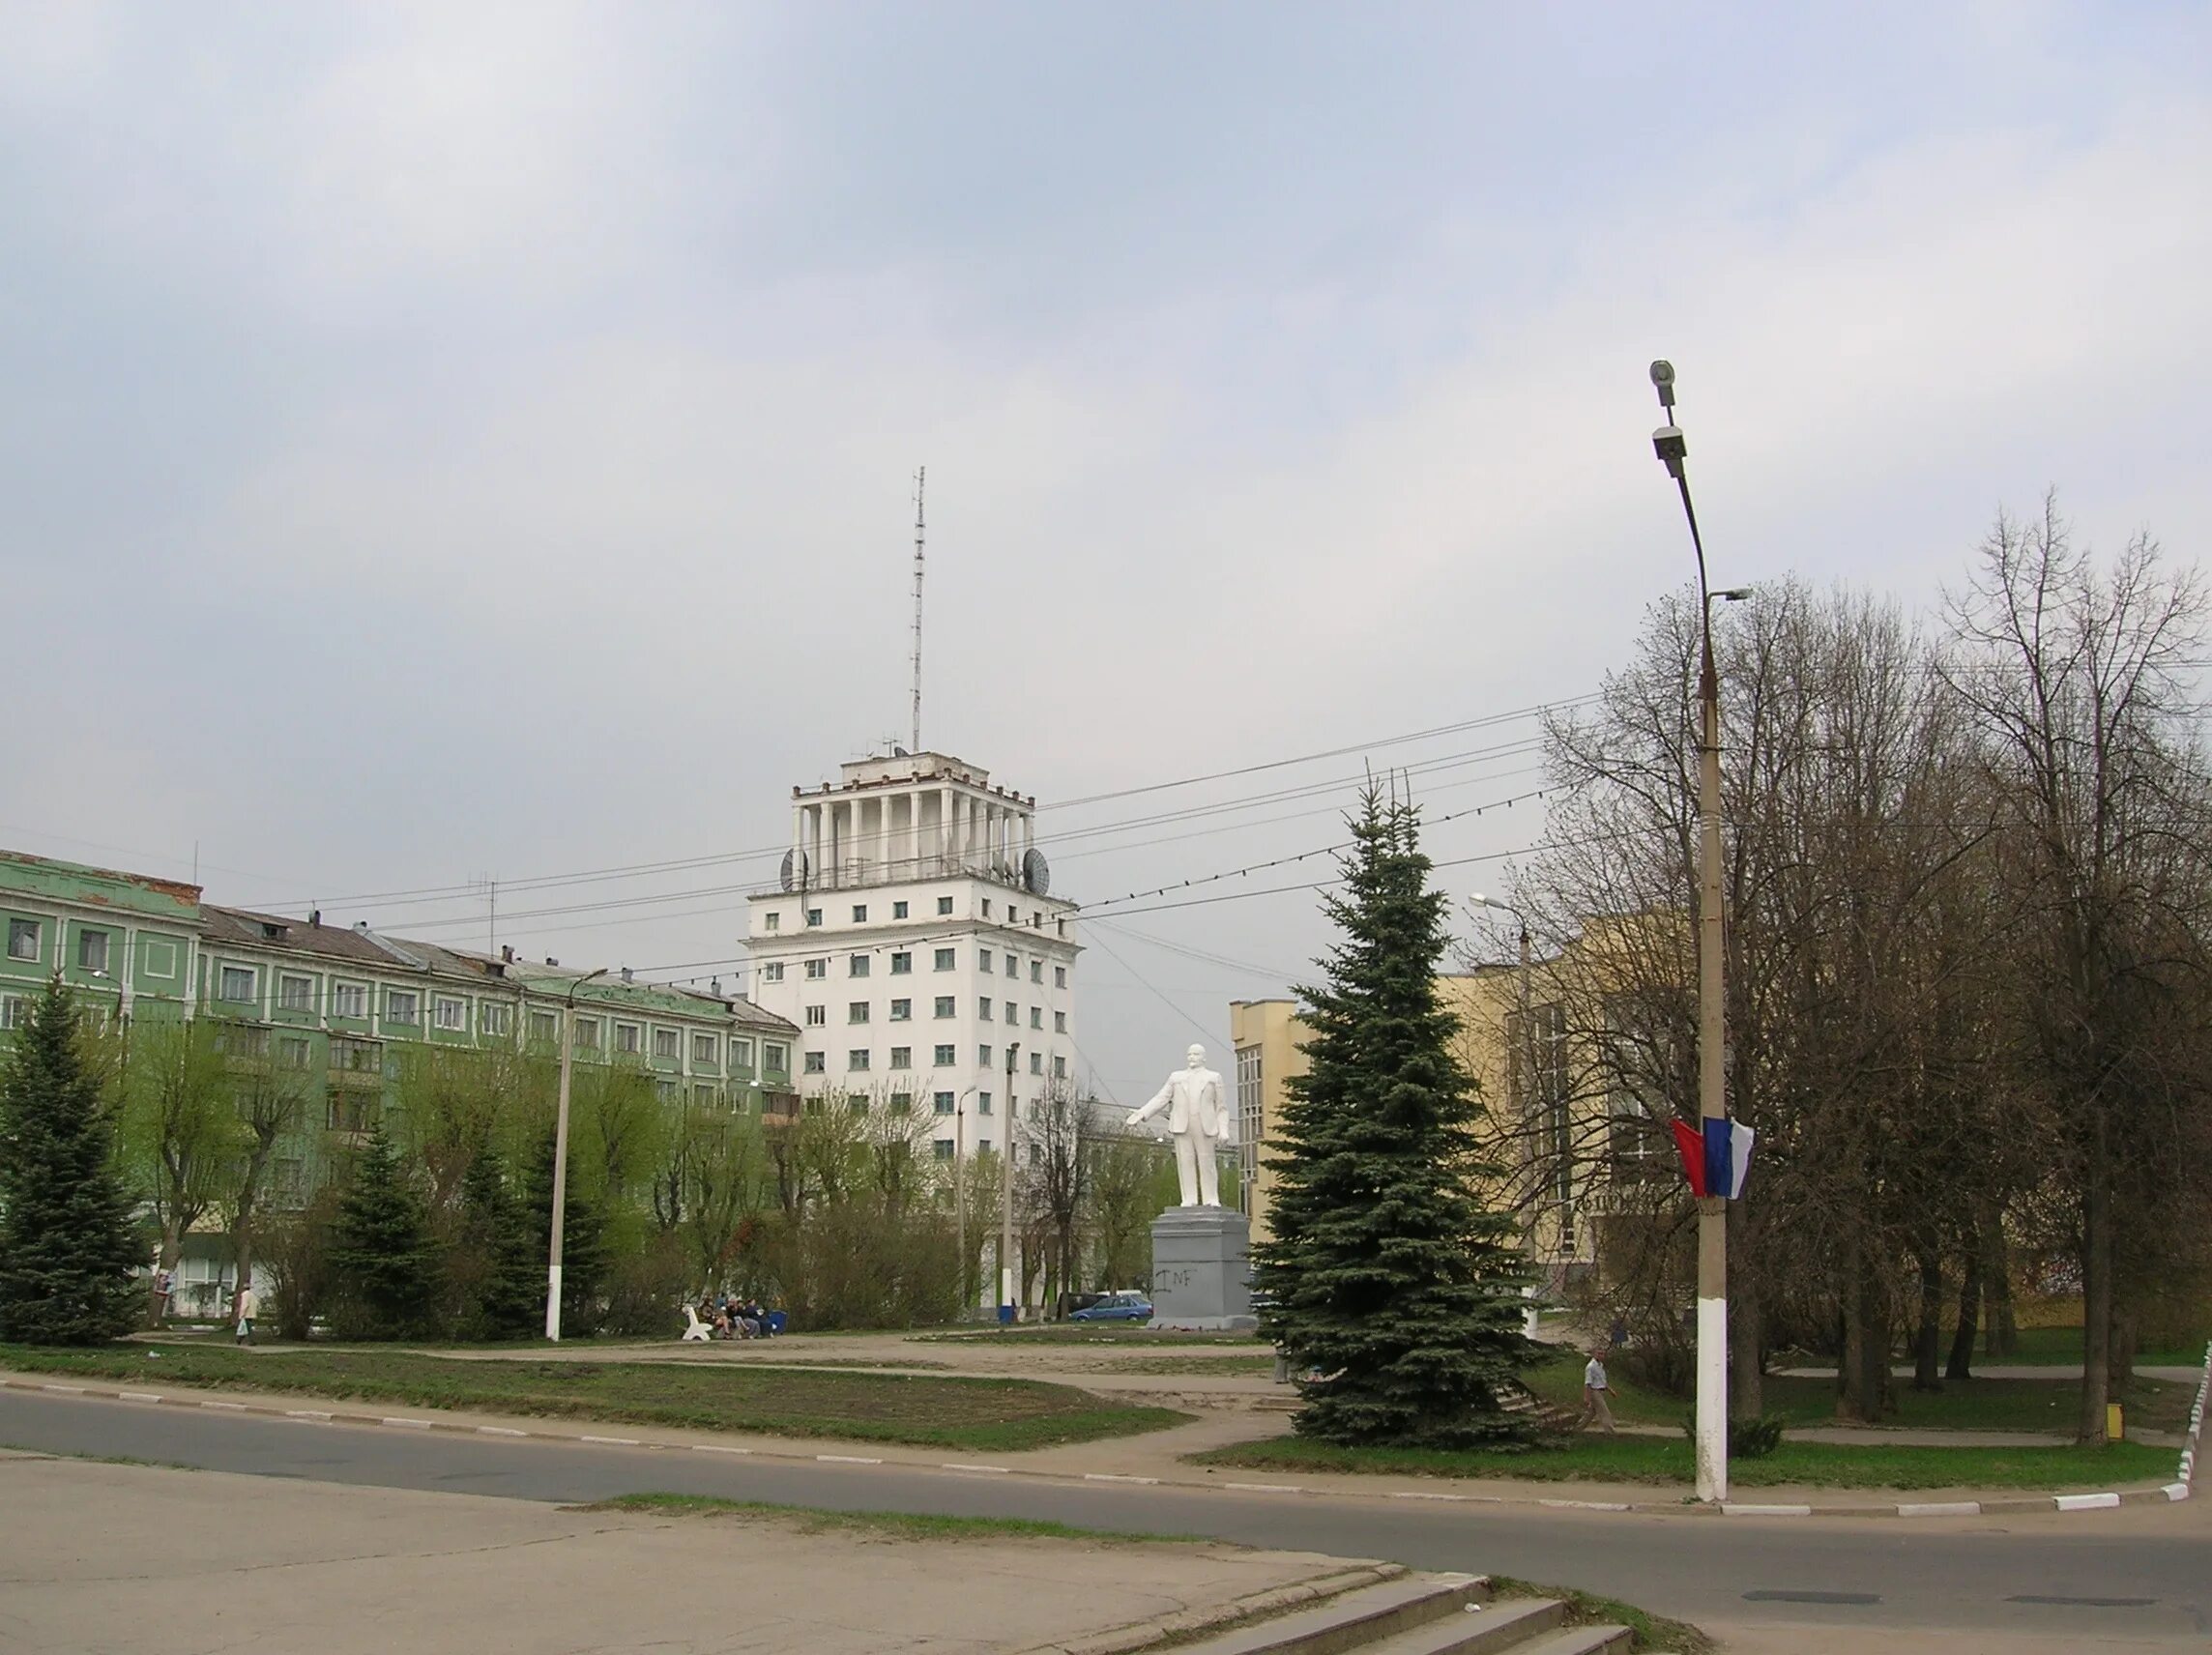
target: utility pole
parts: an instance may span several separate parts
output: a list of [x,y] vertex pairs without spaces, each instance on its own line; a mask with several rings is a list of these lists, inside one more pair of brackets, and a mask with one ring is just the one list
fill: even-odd
[[[1536,1039],[1532,1021],[1531,937],[1527,917],[1520,910],[1478,891],[1469,897],[1472,907],[1495,909],[1514,915],[1518,931],[1518,974],[1517,993],[1523,1084],[1522,1102],[1526,1116],[1541,1115],[1536,1084]],[[1532,1282],[1524,1289],[1524,1335],[1533,1338],[1538,1330],[1537,1285]],[[1541,1176],[1541,1140],[1531,1151],[1533,1169]],[[1524,1238],[1533,1252],[1532,1234]],[[1524,1119],[1524,1128],[1531,1123]]]
[[[1700,717],[1699,1103],[1701,1138],[1709,1143],[1713,1124],[1727,1118],[1719,689],[1709,613],[1715,596],[1732,602],[1749,595],[1746,590],[1711,590],[1686,472],[1686,442],[1674,420],[1674,370],[1664,360],[1651,364],[1650,376],[1669,421],[1652,434],[1655,451],[1678,488],[1698,562],[1701,613]],[[1723,1194],[1699,1198],[1695,1443],[1697,1498],[1704,1502],[1723,1502],[1729,1493],[1727,1199]]]
[[545,1337],[552,1343],[561,1339],[561,1321],[564,1229],[575,995],[584,984],[605,973],[603,966],[573,982],[567,993],[563,1019],[558,1089],[555,1154],[551,1200],[547,1302],[545,1314]]
[[964,1106],[966,1097],[978,1089],[972,1084],[957,1095],[955,1106],[955,1130],[953,1161],[956,1218],[956,1243],[958,1250],[961,1303],[960,1319],[966,1321],[975,1308],[975,1288],[970,1273],[972,1261],[967,1249],[967,1201],[966,1197]]
[[1015,1072],[1019,1042],[1009,1042],[1006,1051],[1006,1078],[1004,1155],[1002,1169],[1002,1228],[1000,1247],[1000,1266],[1001,1284],[999,1317],[1002,1326],[1010,1325],[1014,1319],[1014,1273],[1012,1244],[1012,1210],[1011,1202],[1016,1111],[1014,1095]]

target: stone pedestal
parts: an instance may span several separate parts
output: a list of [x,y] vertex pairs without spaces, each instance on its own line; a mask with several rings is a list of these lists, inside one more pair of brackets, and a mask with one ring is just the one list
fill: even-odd
[[1152,1327],[1186,1330],[1250,1329],[1257,1325],[1250,1307],[1249,1222],[1244,1213],[1221,1207],[1179,1206],[1163,1211],[1152,1224]]

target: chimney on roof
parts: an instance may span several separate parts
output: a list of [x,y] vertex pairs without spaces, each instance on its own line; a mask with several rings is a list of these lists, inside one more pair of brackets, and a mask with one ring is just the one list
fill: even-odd
[[626,984],[632,982],[633,978],[632,969],[626,966],[621,969],[621,980]]
[[512,964],[514,960],[514,950],[512,945],[503,945],[502,952],[503,964]]
[[320,927],[321,921],[320,909],[315,909],[310,912],[308,922],[311,927]]
[[718,975],[712,978],[710,985],[712,995],[718,1000],[722,997],[722,987]]
[[366,934],[369,928],[366,920],[357,920],[352,928],[358,933]]
[[557,958],[550,956],[546,956],[544,962],[546,966],[556,968],[560,965]]

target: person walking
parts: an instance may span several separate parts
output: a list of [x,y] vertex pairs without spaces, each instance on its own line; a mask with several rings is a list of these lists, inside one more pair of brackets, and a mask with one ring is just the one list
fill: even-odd
[[1607,1350],[1602,1347],[1592,1350],[1585,1368],[1584,1380],[1585,1405],[1580,1424],[1586,1427],[1594,1422],[1601,1424],[1608,1435],[1616,1434],[1616,1427],[1611,1412],[1607,1396],[1609,1385],[1604,1360]]
[[248,1346],[252,1344],[253,1322],[257,1310],[257,1297],[250,1284],[240,1286],[234,1299],[234,1308],[236,1317],[235,1339],[236,1344]]

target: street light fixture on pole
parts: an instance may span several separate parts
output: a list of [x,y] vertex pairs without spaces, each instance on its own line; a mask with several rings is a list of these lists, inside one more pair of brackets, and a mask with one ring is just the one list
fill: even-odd
[[573,981],[567,992],[564,1011],[559,1073],[555,1152],[552,1182],[547,1300],[545,1315],[545,1337],[551,1342],[560,1342],[561,1330],[564,1227],[575,999],[578,989],[606,972],[602,967]]
[[[1537,1095],[1535,1060],[1536,1049],[1532,1016],[1531,936],[1526,915],[1519,909],[1481,892],[1470,892],[1468,900],[1473,908],[1494,910],[1513,915],[1518,927],[1518,1005],[1521,1030],[1527,1104],[1531,1107]],[[1532,1282],[1523,1290],[1528,1304],[1524,1314],[1524,1333],[1533,1338],[1538,1326],[1538,1314],[1535,1304],[1536,1285]]]
[[[1701,599],[1700,732],[1699,1091],[1701,1125],[1727,1118],[1723,951],[1725,944],[1721,862],[1720,704],[1710,614],[1712,600],[1737,601],[1751,595],[1745,589],[1711,590],[1686,472],[1686,440],[1674,421],[1674,370],[1666,361],[1653,362],[1649,374],[1669,421],[1652,434],[1655,451],[1678,489],[1697,558]],[[1728,1493],[1728,1321],[1726,1197],[1712,1194],[1699,1199],[1695,1444],[1697,1498],[1707,1503],[1726,1500]]]
[[1000,1289],[999,1319],[1002,1326],[1010,1325],[1014,1319],[1014,1276],[1012,1245],[1011,1200],[1016,1111],[1014,1092],[1018,1042],[1009,1042],[1006,1049],[1006,1074],[1004,1136],[1004,1150],[1002,1167],[1002,1229],[1000,1248]]
[[958,1250],[961,1303],[960,1319],[965,1321],[975,1308],[970,1270],[971,1259],[966,1246],[966,1227],[967,1205],[963,1157],[965,1149],[964,1108],[965,1098],[979,1089],[976,1085],[971,1085],[958,1093],[955,1104],[955,1136],[953,1142],[953,1176],[955,1188],[956,1244]]

